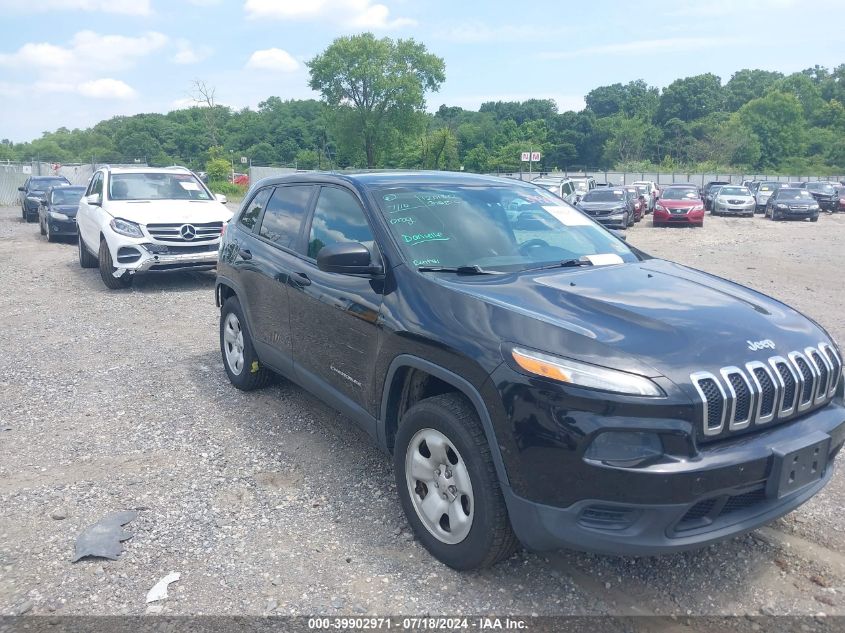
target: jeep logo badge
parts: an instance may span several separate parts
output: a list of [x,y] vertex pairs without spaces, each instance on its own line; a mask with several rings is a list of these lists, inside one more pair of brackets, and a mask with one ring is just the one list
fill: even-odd
[[196,236],[196,230],[194,226],[189,224],[185,224],[180,228],[179,232],[182,238],[187,241],[193,240]]
[[776,346],[772,340],[768,339],[753,342],[749,340],[747,341],[748,347],[751,351],[757,351],[763,349],[770,349],[774,350]]

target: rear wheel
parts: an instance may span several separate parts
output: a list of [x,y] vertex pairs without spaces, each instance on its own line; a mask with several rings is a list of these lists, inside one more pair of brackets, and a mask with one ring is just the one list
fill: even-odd
[[94,268],[98,266],[98,259],[90,253],[84,244],[80,234],[78,237],[78,249],[80,268]]
[[113,265],[112,257],[106,240],[102,239],[100,243],[98,262],[101,278],[104,284],[107,288],[115,290],[129,288],[132,284],[132,275],[126,272],[119,276],[114,275],[116,269]]
[[471,570],[490,566],[510,556],[518,545],[511,526],[491,455],[490,447],[475,410],[462,395],[450,393],[421,400],[403,415],[397,434],[394,449],[394,466],[398,493],[406,516],[422,545],[438,560],[458,570]]
[[220,318],[220,344],[225,370],[230,381],[236,388],[245,391],[249,391],[267,386],[271,381],[273,376],[272,372],[261,364],[253,346],[241,306],[237,297],[232,296],[225,301],[221,309]]

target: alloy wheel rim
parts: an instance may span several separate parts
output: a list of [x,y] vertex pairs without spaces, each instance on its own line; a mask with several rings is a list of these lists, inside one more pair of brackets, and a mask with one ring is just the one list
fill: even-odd
[[240,375],[243,369],[244,363],[244,343],[243,332],[238,317],[233,313],[229,313],[225,320],[223,338],[224,352],[229,369],[236,375]]
[[411,440],[406,451],[405,466],[406,482],[410,498],[418,517],[427,530],[440,541],[447,544],[461,543],[468,535],[472,526],[474,514],[474,499],[471,479],[465,462],[453,442],[437,429],[425,428],[417,432]]

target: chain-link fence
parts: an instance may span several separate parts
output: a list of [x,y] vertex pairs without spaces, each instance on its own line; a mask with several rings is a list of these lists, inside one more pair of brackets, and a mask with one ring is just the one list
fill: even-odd
[[558,177],[593,177],[597,182],[618,185],[624,185],[639,181],[652,181],[661,185],[666,185],[676,183],[690,183],[702,186],[709,182],[722,181],[740,184],[746,180],[790,182],[819,181],[839,182],[845,180],[845,176],[782,175],[729,173],[630,172],[592,170],[581,171],[535,172],[529,176],[528,172],[516,172],[493,174],[505,177],[527,180],[543,176]]
[[[30,176],[62,176],[66,178],[74,185],[86,185],[94,171],[103,165],[103,163],[84,163],[64,164],[53,162],[37,161],[29,162],[10,162],[0,163],[0,206],[14,206],[20,204],[21,200],[18,188],[23,185]],[[137,167],[145,165],[134,162],[121,164],[109,163],[111,167]]]

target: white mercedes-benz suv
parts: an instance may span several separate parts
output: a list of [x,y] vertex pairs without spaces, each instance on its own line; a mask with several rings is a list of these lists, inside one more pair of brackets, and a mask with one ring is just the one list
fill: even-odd
[[104,167],[94,173],[80,202],[77,218],[79,241],[79,261],[82,268],[99,268],[103,282],[110,289],[129,288],[136,273],[184,270],[207,270],[215,268],[222,229],[233,213],[225,206],[226,197],[214,195],[189,169],[182,167],[154,168],[114,168]]

